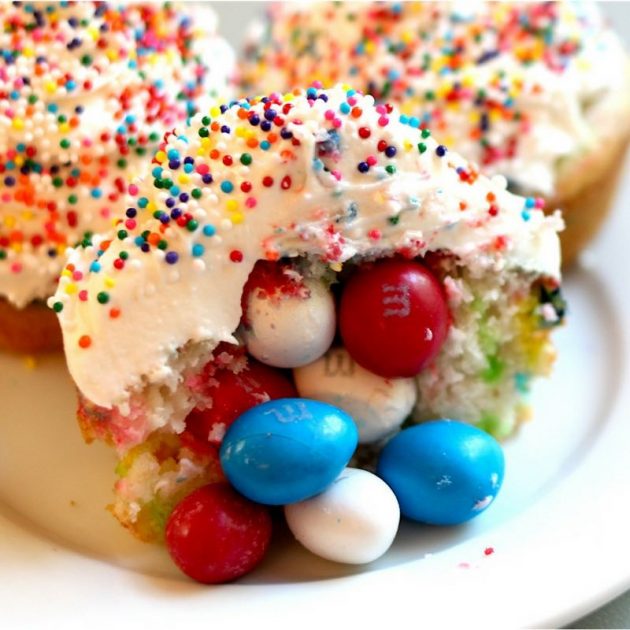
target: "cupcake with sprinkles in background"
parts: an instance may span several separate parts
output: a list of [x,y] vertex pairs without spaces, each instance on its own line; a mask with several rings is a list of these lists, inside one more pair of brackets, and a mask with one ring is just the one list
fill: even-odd
[[71,253],[50,306],[59,314],[69,368],[79,392],[78,418],[85,437],[107,441],[119,452],[113,514],[143,540],[161,541],[172,506],[202,485],[225,481],[218,451],[238,416],[266,401],[298,397],[332,402],[346,409],[356,423],[363,456],[374,451],[403,426],[435,418],[453,418],[476,426],[503,439],[530,415],[527,396],[533,378],[549,373],[554,355],[550,331],[561,322],[559,215],[544,213],[540,201],[508,193],[504,177],[486,178],[475,166],[447,149],[413,118],[341,84],[329,90],[314,86],[214,107],[177,126],[162,142],[147,176],[130,186],[128,199],[118,204],[118,223],[112,232],[87,239]]
[[545,199],[547,209],[562,208],[567,227],[561,236],[564,265],[570,264],[598,230],[611,205],[630,134],[630,79],[628,58],[617,36],[606,26],[595,2],[411,2],[389,3],[317,2],[304,4],[277,3],[270,9],[267,21],[256,28],[246,49],[242,70],[243,89],[248,93],[284,90],[319,79],[326,86],[344,79],[379,99],[398,104],[404,116],[430,129],[440,140],[480,166],[484,173],[505,175],[512,191]]
[[197,16],[174,4],[129,4],[122,6],[100,2],[14,2],[0,5],[0,169],[0,347],[29,353],[60,348],[61,338],[55,316],[45,307],[45,300],[54,292],[66,248],[89,242],[93,235],[110,227],[130,181],[145,169],[164,134],[190,116],[213,97],[226,95],[233,67],[231,48],[217,36],[213,12],[202,9]]

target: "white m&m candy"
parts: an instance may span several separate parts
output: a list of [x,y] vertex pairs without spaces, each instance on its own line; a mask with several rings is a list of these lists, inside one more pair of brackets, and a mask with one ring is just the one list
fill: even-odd
[[366,370],[355,362],[344,348],[333,348],[318,360],[306,366],[294,370],[294,380],[300,396],[327,402],[344,410],[354,419],[358,429],[360,443],[370,443],[383,438],[394,432],[410,413],[416,401],[417,393],[415,382],[413,378],[384,378]]
[[360,469],[346,468],[324,492],[310,499],[285,506],[285,516],[290,529],[298,541],[311,552],[329,560],[351,564],[362,564],[374,561],[388,550],[396,536],[400,519],[400,511],[395,495],[386,483],[370,472]]
[[336,319],[334,299],[330,291],[320,280],[305,280],[303,284],[305,290],[304,294],[286,295],[271,297],[262,292],[253,291],[249,296],[246,307],[247,323],[244,329],[244,338],[249,352],[263,363],[280,368],[292,368],[307,364],[322,356],[330,346],[335,335]]

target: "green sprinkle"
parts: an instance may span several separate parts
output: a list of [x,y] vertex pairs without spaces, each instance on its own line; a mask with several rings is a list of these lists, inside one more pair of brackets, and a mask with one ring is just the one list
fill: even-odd
[[157,245],[158,249],[162,250],[166,250],[168,247],[168,242],[165,240],[160,240]]
[[70,194],[68,198],[68,202],[71,204],[75,204],[78,202],[78,198],[77,195],[73,194]]
[[97,295],[97,301],[101,304],[106,304],[108,303],[110,298],[108,293],[106,292],[99,292]]
[[123,240],[128,237],[128,232],[125,230],[119,230],[117,233],[119,240]]
[[420,154],[423,154],[425,151],[426,153],[427,148],[426,144],[421,142],[422,143],[418,143],[417,147]]
[[431,133],[429,129],[425,128],[423,130],[422,128],[421,134],[422,138],[426,139],[427,138],[431,135]]
[[53,305],[53,309],[56,313],[60,313],[63,309],[63,303],[59,302],[55,302]]
[[391,164],[385,167],[386,172],[387,172],[392,175],[396,173],[396,169],[395,165],[391,165]]
[[192,198],[199,199],[202,197],[202,193],[201,189],[197,188],[196,188],[191,191]]
[[250,165],[252,162],[252,157],[249,153],[245,153],[241,155],[240,160],[243,165]]

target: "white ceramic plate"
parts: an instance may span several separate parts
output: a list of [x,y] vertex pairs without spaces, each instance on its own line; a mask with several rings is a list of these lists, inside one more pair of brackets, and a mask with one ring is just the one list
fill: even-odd
[[[506,445],[507,471],[505,486],[493,507],[469,525],[446,530],[405,524],[393,548],[383,559],[364,569],[347,569],[315,558],[281,534],[273,552],[258,571],[235,585],[205,588],[186,580],[172,567],[164,550],[134,541],[104,509],[111,496],[114,456],[103,445],[84,446],[74,421],[74,392],[60,357],[39,360],[35,368],[22,358],[0,356],[0,627],[127,627],[136,621],[169,628],[182,623],[203,627],[229,621],[233,628],[248,620],[255,627],[376,627],[406,618],[405,627],[470,625],[499,626],[554,626],[572,621],[630,587],[630,464],[630,376],[628,371],[630,308],[628,245],[630,214],[621,207],[593,249],[595,264],[570,273],[565,282],[570,305],[569,325],[557,334],[560,356],[554,376],[536,387],[536,418]],[[630,199],[628,183],[619,199]]]

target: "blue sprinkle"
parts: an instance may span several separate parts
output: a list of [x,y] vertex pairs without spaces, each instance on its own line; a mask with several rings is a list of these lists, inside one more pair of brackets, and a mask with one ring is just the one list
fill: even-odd
[[208,224],[203,227],[203,234],[208,237],[215,235],[216,231],[215,227],[210,224]]
[[226,180],[222,182],[220,186],[221,190],[225,193],[229,193],[233,192],[234,186],[231,181],[227,180]]
[[165,257],[165,261],[169,264],[174,265],[172,264],[176,264],[179,258],[178,254],[174,251],[168,251]]
[[203,255],[205,251],[205,247],[198,243],[192,246],[192,255],[195,257],[199,257]]

